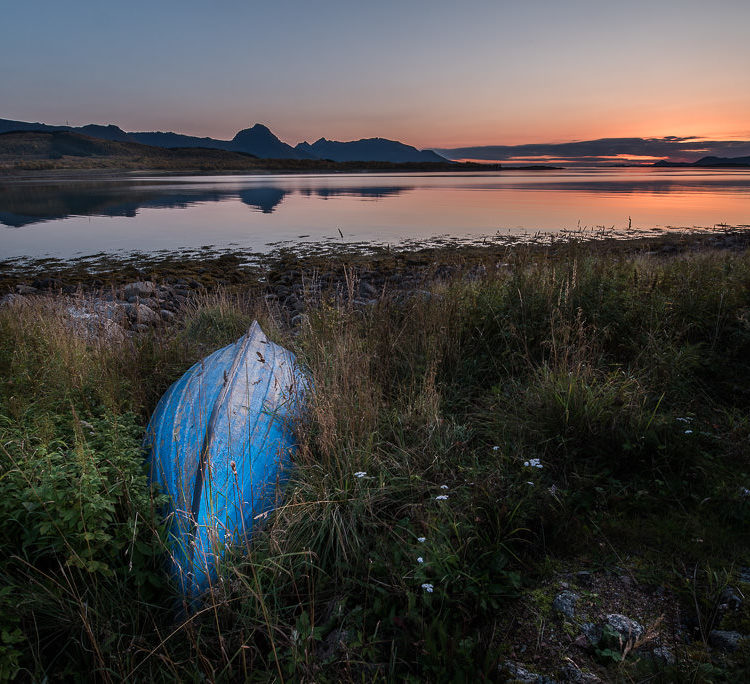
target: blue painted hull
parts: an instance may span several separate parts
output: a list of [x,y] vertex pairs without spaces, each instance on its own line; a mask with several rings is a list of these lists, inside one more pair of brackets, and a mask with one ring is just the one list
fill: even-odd
[[168,518],[171,539],[172,571],[184,595],[191,599],[216,583],[218,566],[226,548],[248,539],[254,527],[276,505],[280,485],[288,472],[295,444],[292,423],[299,415],[306,384],[305,376],[297,367],[293,353],[268,340],[255,321],[246,336],[197,363],[169,388],[158,404],[147,429],[145,443],[149,451],[151,478],[172,498]]

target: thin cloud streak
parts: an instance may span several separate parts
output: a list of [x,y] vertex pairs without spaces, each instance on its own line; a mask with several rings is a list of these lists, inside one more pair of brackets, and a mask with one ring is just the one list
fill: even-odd
[[667,136],[659,138],[610,138],[562,143],[511,145],[494,145],[454,148],[433,148],[435,152],[454,160],[470,159],[484,161],[523,163],[565,163],[580,165],[631,164],[650,164],[661,159],[676,162],[693,162],[705,156],[734,157],[750,155],[750,140],[707,140],[697,136]]

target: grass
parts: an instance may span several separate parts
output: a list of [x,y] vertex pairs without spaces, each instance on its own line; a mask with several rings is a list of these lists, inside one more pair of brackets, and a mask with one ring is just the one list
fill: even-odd
[[[717,607],[721,592],[750,561],[748,549],[750,398],[750,253],[706,251],[668,259],[570,246],[565,253],[521,252],[480,279],[455,278],[431,285],[429,295],[387,297],[362,310],[339,292],[312,300],[298,333],[292,336],[280,312],[251,295],[216,290],[193,299],[175,324],[117,342],[98,340],[71,325],[59,300],[40,298],[0,308],[0,546],[0,678],[133,680],[470,681],[497,679],[497,664],[508,658],[518,597],[547,581],[552,566],[582,558],[606,566],[611,556],[637,558],[640,577],[673,590],[699,627],[689,655],[657,673],[661,681],[737,681],[749,672],[747,654],[716,659],[703,643],[712,628],[746,629],[744,613],[724,618]],[[186,618],[165,573],[165,536],[159,513],[164,497],[149,488],[139,442],[159,395],[195,361],[239,336],[256,316],[270,336],[294,350],[312,375],[314,387],[284,504],[246,549],[227,560],[220,582]],[[631,653],[625,660],[601,664],[607,679],[633,681],[647,676]]]

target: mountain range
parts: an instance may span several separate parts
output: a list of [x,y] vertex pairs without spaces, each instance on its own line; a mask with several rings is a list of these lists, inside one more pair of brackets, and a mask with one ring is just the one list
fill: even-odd
[[79,127],[57,126],[4,119],[0,119],[0,133],[22,131],[48,132],[65,131],[107,141],[136,143],[163,148],[206,148],[249,154],[262,159],[293,159],[306,160],[323,159],[337,162],[360,161],[377,161],[398,163],[409,162],[430,162],[451,163],[446,158],[428,150],[422,151],[400,142],[379,138],[372,138],[346,142],[330,141],[322,138],[311,145],[305,142],[293,147],[283,142],[264,125],[257,123],[251,127],[240,131],[230,140],[221,140],[208,137],[199,137],[170,132],[127,132],[114,125],[91,124]]

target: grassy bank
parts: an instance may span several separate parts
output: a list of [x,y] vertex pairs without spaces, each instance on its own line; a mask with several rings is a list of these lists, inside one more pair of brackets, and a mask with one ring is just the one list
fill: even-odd
[[[256,289],[201,289],[173,322],[116,342],[97,339],[70,322],[61,297],[35,296],[0,308],[0,544],[0,676],[163,681],[236,680],[349,681],[392,680],[505,681],[497,668],[509,660],[554,677],[571,662],[607,681],[739,681],[750,676],[750,648],[726,653],[708,644],[713,629],[750,633],[748,602],[726,600],[727,587],[739,598],[747,586],[750,467],[750,254],[743,250],[645,255],[570,244],[564,251],[520,250],[492,267],[425,281],[418,290],[394,292],[365,307],[354,303],[358,268],[346,271],[349,286],[310,296],[301,325],[291,331],[287,314]],[[311,372],[315,389],[283,506],[251,544],[227,562],[222,582],[190,617],[182,617],[164,570],[164,535],[158,512],[162,499],[148,487],[139,440],[159,395],[195,361],[239,336],[256,316],[271,337],[294,350]],[[648,630],[634,643],[615,639],[610,629],[587,645],[578,640],[584,616],[624,612],[627,604]],[[576,615],[567,619],[552,604],[561,587],[578,592]],[[653,657],[655,647],[669,649],[671,658]]]

